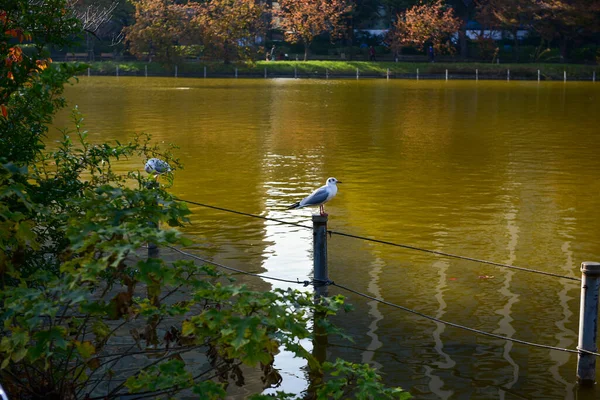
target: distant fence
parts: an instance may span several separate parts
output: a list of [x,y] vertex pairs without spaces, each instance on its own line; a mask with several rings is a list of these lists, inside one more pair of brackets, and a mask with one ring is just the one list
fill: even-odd
[[296,66],[293,70],[285,71],[280,68],[261,67],[253,70],[244,69],[240,71],[236,68],[228,72],[211,72],[205,65],[201,71],[196,68],[192,70],[175,65],[171,71],[149,71],[147,63],[142,70],[136,68],[120,69],[118,65],[112,65],[112,69],[103,69],[99,71],[91,68],[87,68],[87,75],[116,76],[161,76],[203,78],[281,78],[344,79],[363,79],[367,78],[400,79],[406,79],[455,80],[531,80],[544,81],[548,80],[555,81],[596,81],[596,70],[591,71],[588,75],[569,75],[565,69],[562,73],[546,73],[541,69],[515,73],[510,70],[480,71],[476,67],[469,71],[462,67],[454,71],[448,68],[444,70],[441,66],[432,73],[421,73],[418,67],[411,73],[404,72],[400,73],[392,71],[389,67],[386,72],[361,71],[358,67],[354,72],[337,72],[326,69],[320,69],[309,72],[298,71]]

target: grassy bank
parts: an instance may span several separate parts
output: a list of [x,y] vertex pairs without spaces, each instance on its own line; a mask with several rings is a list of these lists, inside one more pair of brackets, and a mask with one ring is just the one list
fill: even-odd
[[429,63],[391,62],[341,61],[279,61],[273,62],[261,61],[254,64],[226,64],[214,62],[188,62],[173,66],[166,66],[156,63],[103,61],[88,63],[91,75],[116,75],[118,66],[119,75],[147,76],[171,76],[188,77],[203,77],[206,69],[206,77],[234,77],[237,70],[238,77],[264,77],[266,71],[268,77],[277,77],[322,78],[327,75],[333,78],[354,78],[358,69],[361,77],[381,78],[386,77],[388,69],[391,78],[415,78],[418,69],[420,78],[444,78],[447,69],[450,79],[474,79],[477,69],[480,79],[506,79],[510,69],[510,79],[537,79],[539,69],[541,80],[563,80],[565,70],[568,80],[592,80],[593,74],[600,72],[600,66],[572,64],[502,64],[480,63]]

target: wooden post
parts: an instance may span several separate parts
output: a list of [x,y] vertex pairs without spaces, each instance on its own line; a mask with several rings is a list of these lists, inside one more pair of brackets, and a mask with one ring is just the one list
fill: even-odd
[[[323,216],[319,214],[312,214],[313,228],[313,253],[314,271],[313,275],[314,279],[313,283],[315,292],[314,296],[314,300],[317,305],[322,298],[328,296],[328,286],[326,283],[328,280],[327,255],[327,226],[328,216]],[[327,314],[321,310],[314,313],[313,334],[313,345],[312,356],[320,363],[325,362],[327,358],[328,338],[327,331],[322,321],[327,320]],[[315,394],[318,386],[322,383],[324,378],[323,370],[319,368],[313,368],[309,362],[309,382],[308,393]]]
[[[598,315],[598,306],[600,283],[600,263],[594,262],[582,262],[581,267],[582,274],[579,329],[578,349],[597,352],[596,339],[597,335]],[[577,381],[582,386],[591,386],[595,384],[596,364],[596,356],[589,354],[580,352],[578,355],[577,374]]]
[[[148,258],[158,258],[159,256],[159,247],[154,243],[149,242],[148,245]],[[158,226],[153,222],[149,222],[150,227],[152,227],[158,229]]]
[[327,226],[328,216],[323,216],[319,214],[312,214],[313,228],[313,258],[314,270],[313,275],[315,280],[314,285],[316,296],[328,296],[328,286],[324,283],[329,280],[328,276],[327,255]]
[[[148,242],[148,258],[159,258],[159,246],[155,243]],[[155,189],[159,187],[159,183],[155,180],[153,180],[148,182],[147,187],[149,189]],[[159,229],[158,221],[154,220],[148,221],[148,226],[157,230]]]

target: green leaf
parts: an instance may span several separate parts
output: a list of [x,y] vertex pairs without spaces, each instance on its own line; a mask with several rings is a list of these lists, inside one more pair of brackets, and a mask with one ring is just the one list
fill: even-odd
[[96,340],[101,341],[102,341],[110,334],[111,330],[109,326],[101,320],[95,320],[92,325],[92,331],[96,336]]
[[81,355],[84,360],[89,358],[94,354],[96,349],[95,348],[92,343],[88,341],[83,341],[85,342],[75,342],[75,345],[78,352]]
[[194,394],[198,394],[201,399],[211,400],[215,400],[222,399],[226,397],[226,392],[224,389],[224,384],[208,380],[209,381],[204,381],[194,385],[192,390]]

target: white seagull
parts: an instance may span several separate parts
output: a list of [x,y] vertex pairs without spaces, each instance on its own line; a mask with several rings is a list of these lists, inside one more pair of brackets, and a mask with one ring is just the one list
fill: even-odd
[[327,180],[325,185],[317,189],[311,194],[300,201],[288,207],[288,209],[294,209],[306,207],[311,206],[320,206],[320,215],[325,216],[329,215],[324,212],[324,204],[333,198],[337,193],[337,183],[343,183],[335,178],[331,177],[327,179]]
[[170,172],[171,169],[168,163],[160,159],[156,158],[150,158],[145,165],[145,171],[150,174],[154,174],[157,181],[159,175]]

